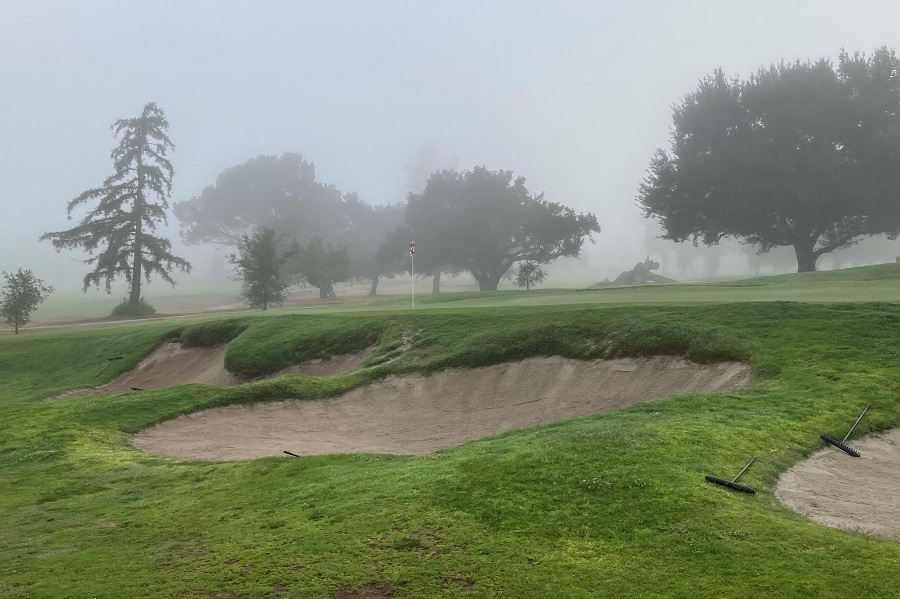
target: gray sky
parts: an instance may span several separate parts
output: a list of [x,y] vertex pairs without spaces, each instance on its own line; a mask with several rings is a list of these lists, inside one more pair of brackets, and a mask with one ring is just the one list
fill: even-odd
[[[37,239],[44,231],[66,229],[65,202],[110,175],[111,123],[118,118],[138,115],[146,101],[156,101],[170,119],[176,174],[173,202],[195,196],[224,169],[258,155],[297,151],[316,163],[318,178],[373,203],[404,201],[404,166],[423,143],[434,143],[463,169],[476,164],[512,170],[527,177],[529,189],[575,208],[596,213],[603,230],[582,266],[605,274],[641,260],[643,230],[633,197],[655,148],[667,145],[672,106],[717,66],[743,77],[771,61],[836,57],[842,47],[869,52],[879,45],[900,46],[900,3],[829,1],[647,1],[643,2],[415,1],[84,1],[0,0],[0,174],[3,214],[0,220],[0,271],[29,266],[50,282],[72,280],[75,289],[85,268]],[[174,215],[170,235],[177,237]]]

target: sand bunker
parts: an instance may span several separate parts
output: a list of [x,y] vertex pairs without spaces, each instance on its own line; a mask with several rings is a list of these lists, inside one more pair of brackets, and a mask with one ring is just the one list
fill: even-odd
[[702,365],[671,357],[593,361],[582,361],[554,357],[539,358],[475,369],[442,371],[429,376],[392,377],[332,399],[303,401],[292,400],[206,410],[164,422],[137,435],[132,441],[137,448],[166,456],[210,460],[236,460],[283,455],[284,449],[301,455],[366,452],[420,455],[511,430],[587,415],[607,412],[637,403],[683,393],[723,392],[744,385],[749,380],[750,367],[736,362]]
[[823,525],[861,532],[883,538],[900,540],[900,449],[900,428],[889,432],[852,440],[850,444],[861,452],[861,457],[852,457],[830,446],[801,461],[781,476],[776,489],[776,495],[788,507]]
[[[68,392],[50,399],[66,399],[102,393],[126,393],[134,387],[147,390],[158,389],[187,384],[203,384],[221,386],[240,384],[245,381],[226,370],[224,363],[227,345],[222,345],[210,348],[183,348],[179,342],[167,342],[153,352],[130,371],[110,382],[99,387]],[[271,378],[285,374],[299,374],[324,377],[331,376],[352,370],[374,354],[377,348],[373,346],[361,352],[335,356],[328,360],[314,360],[293,366],[263,378]]]
[[377,351],[377,346],[372,346],[360,352],[333,356],[326,360],[317,359],[289,367],[272,376],[278,376],[286,374],[299,374],[311,376],[328,377],[353,370],[357,368]]

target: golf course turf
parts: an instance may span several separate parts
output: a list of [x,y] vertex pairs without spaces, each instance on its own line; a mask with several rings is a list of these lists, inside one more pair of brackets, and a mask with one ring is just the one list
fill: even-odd
[[[900,303],[864,301],[869,284],[889,298],[899,271],[888,264],[838,280],[830,273],[763,281],[758,288],[817,298],[821,303],[770,301],[726,303],[715,289],[707,302],[687,296],[709,293],[710,287],[644,288],[636,305],[610,305],[609,294],[639,294],[637,290],[561,292],[558,305],[530,305],[527,293],[438,297],[411,312],[395,304],[329,313],[293,313],[162,321],[0,337],[0,597],[238,598],[392,596],[401,597],[896,597],[900,543],[821,526],[785,508],[773,494],[780,473],[823,446],[818,433],[846,430],[867,403],[873,405],[852,438],[900,426]],[[130,436],[159,422],[212,407],[282,399],[328,398],[390,376],[488,365],[552,355],[580,359],[673,355],[704,363],[739,359],[750,364],[754,375],[748,387],[725,394],[677,396],[616,411],[509,433],[418,457],[360,454],[212,463],[157,457],[131,447]],[[186,345],[209,347],[230,341],[224,364],[239,377],[260,377],[299,363],[379,347],[362,369],[332,377],[285,376],[229,387],[190,385],[111,397],[110,393],[52,402],[44,399],[70,390],[100,385],[129,370],[155,348],[176,337]],[[741,495],[704,481],[705,473],[731,479],[753,455],[759,458],[740,480],[758,493]],[[836,284],[851,302],[827,304]],[[469,307],[472,302],[496,302],[496,307]]]

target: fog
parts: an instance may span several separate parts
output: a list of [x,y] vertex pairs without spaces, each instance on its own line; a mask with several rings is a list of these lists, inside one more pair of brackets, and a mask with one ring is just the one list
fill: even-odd
[[[316,164],[317,178],[374,204],[404,202],[408,184],[406,167],[424,145],[432,144],[446,164],[511,170],[525,177],[531,192],[546,192],[546,199],[596,214],[603,229],[579,260],[565,260],[551,267],[547,285],[582,284],[613,277],[653,253],[668,276],[679,278],[791,270],[796,264],[776,258],[761,265],[731,242],[716,250],[683,246],[680,262],[673,244],[654,239],[659,231],[642,219],[634,198],[655,148],[668,146],[672,106],[717,67],[741,78],[771,62],[837,57],[841,48],[870,52],[879,45],[900,46],[900,6],[896,2],[796,1],[527,2],[523,0],[481,2],[349,1],[326,2],[124,1],[0,1],[0,174],[3,214],[0,220],[0,271],[26,267],[61,290],[78,290],[86,268],[76,252],[56,253],[49,242],[37,241],[43,232],[68,228],[66,202],[111,174],[109,153],[115,143],[108,126],[116,119],[138,115],[146,102],[153,101],[166,111],[175,148],[173,203],[199,194],[223,170],[257,155],[298,152]],[[194,262],[194,273],[174,275],[179,284],[223,280],[227,273],[220,249],[181,246],[176,218],[171,214],[166,232],[180,254]],[[839,265],[893,260],[896,243],[876,242],[836,257]],[[156,278],[146,293],[167,285]],[[827,257],[819,268],[834,265]]]

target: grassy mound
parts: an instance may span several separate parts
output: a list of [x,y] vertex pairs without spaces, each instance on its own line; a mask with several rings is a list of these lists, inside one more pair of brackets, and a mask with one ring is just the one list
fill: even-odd
[[887,263],[878,265],[848,268],[826,271],[803,273],[790,273],[786,274],[753,278],[724,284],[730,286],[757,286],[780,285],[791,285],[815,283],[888,281],[900,280],[900,264],[894,263]]
[[[342,590],[381,588],[409,597],[718,597],[731,588],[758,597],[892,596],[900,545],[815,525],[786,510],[772,495],[779,472],[820,446],[819,431],[845,429],[866,402],[874,403],[858,435],[900,424],[900,307],[892,304],[805,305],[779,302],[681,307],[648,306],[599,308],[585,305],[267,316],[178,328],[162,323],[0,340],[0,478],[0,597],[330,597]],[[261,460],[249,463],[197,463],[153,457],[129,448],[128,435],[158,421],[207,407],[272,398],[330,396],[388,374],[490,364],[535,355],[601,357],[684,353],[700,361],[741,358],[751,361],[757,378],[750,388],[729,395],[691,395],[479,441],[421,458],[360,455]],[[172,335],[212,342],[230,338],[229,365],[240,372],[275,371],[278,364],[380,344],[371,370],[327,379],[291,376],[225,389],[195,385],[118,397],[94,396],[59,403],[39,400],[62,390],[108,381]],[[760,490],[756,496],[737,495],[703,481],[703,474],[732,475],[754,454],[760,458],[742,480]],[[111,355],[124,356],[96,376]]]

